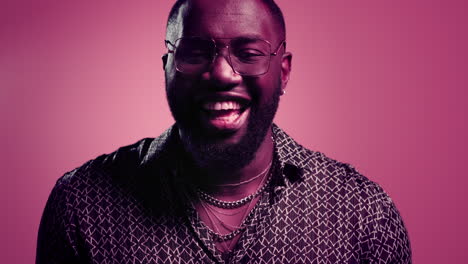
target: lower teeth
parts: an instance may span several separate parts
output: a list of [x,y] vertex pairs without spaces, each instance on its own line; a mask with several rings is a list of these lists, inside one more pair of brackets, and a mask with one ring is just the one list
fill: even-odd
[[239,115],[240,114],[232,114],[226,117],[219,117],[215,119],[221,120],[227,122],[231,122],[235,120]]

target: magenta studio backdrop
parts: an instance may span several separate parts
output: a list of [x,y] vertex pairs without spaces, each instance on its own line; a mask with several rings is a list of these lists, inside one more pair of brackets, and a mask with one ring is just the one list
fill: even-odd
[[[288,33],[288,49],[294,54],[291,80],[282,99],[276,122],[302,144],[338,160],[353,164],[361,172],[384,187],[399,208],[409,232],[415,263],[463,263],[468,257],[467,198],[464,190],[468,184],[467,165],[468,68],[467,4],[463,1],[382,1],[368,0],[346,1],[282,1],[278,4],[284,9]],[[166,103],[161,56],[165,51],[163,43],[166,17],[173,1],[7,1],[0,3],[0,44],[1,198],[1,263],[32,263],[35,257],[35,246],[39,221],[47,198],[58,177],[99,154],[111,152],[120,146],[132,143],[143,137],[156,137],[173,123]]]

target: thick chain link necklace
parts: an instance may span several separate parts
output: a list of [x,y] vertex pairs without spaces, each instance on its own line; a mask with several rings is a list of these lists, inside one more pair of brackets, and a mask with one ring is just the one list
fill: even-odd
[[264,184],[255,192],[245,197],[235,201],[226,201],[220,200],[202,191],[201,189],[197,188],[196,193],[197,191],[198,196],[204,201],[214,206],[225,209],[231,209],[238,208],[248,203],[255,198],[261,194],[266,189],[270,182],[272,177],[271,163],[270,162],[268,177]]
[[[256,195],[248,201],[245,209],[241,209],[237,211],[233,214],[222,213],[215,209],[216,206],[211,205],[207,202],[203,201],[200,196],[200,203],[206,214],[213,228],[214,229],[208,228],[208,232],[214,241],[218,242],[224,248],[225,252],[228,252],[234,242],[234,238],[246,230],[246,224],[247,216],[249,212],[255,197],[262,193],[268,185],[271,177],[271,173],[269,173],[262,187],[258,189],[259,191],[257,195]],[[217,214],[218,213],[224,215],[235,215],[242,212],[243,214],[241,220],[241,222],[238,226],[229,224],[222,220]],[[226,234],[221,234],[220,228],[221,227],[230,232]],[[219,223],[220,227],[219,228],[215,222]],[[216,221],[211,217],[213,216],[216,220]],[[233,209],[231,208],[224,208],[227,209]]]
[[[225,244],[232,240],[246,229],[245,222],[250,208],[254,199],[263,193],[268,186],[271,180],[273,172],[272,167],[272,163],[271,161],[263,172],[253,178],[257,178],[261,175],[267,173],[265,177],[262,180],[263,184],[259,187],[257,187],[257,191],[248,196],[236,201],[223,201],[215,198],[197,188],[197,193],[199,197],[201,205],[207,215],[210,222],[214,229],[207,228],[214,241],[219,242],[227,248]],[[229,224],[222,220],[217,214],[229,216],[238,214],[242,212],[243,214],[240,226]],[[233,209],[242,207],[246,205],[246,209],[240,209],[233,213],[226,213],[216,209],[216,208],[227,209]],[[219,228],[215,223],[215,219],[221,226],[230,233],[225,234],[221,234]]]

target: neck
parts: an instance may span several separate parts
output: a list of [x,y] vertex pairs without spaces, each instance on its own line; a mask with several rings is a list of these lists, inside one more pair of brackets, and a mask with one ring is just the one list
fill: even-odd
[[272,139],[271,128],[266,135],[262,143],[257,151],[253,160],[244,167],[233,171],[214,171],[206,170],[201,173],[198,183],[200,188],[216,196],[224,198],[226,200],[235,200],[246,196],[256,191],[259,185],[261,185],[267,177],[269,172],[273,157],[274,145]]

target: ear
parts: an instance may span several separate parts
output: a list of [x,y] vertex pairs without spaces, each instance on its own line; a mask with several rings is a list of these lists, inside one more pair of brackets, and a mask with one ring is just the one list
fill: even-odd
[[292,55],[293,54],[289,52],[285,52],[282,56],[281,67],[281,89],[283,90],[285,89],[290,77],[291,67]]
[[163,69],[164,71],[167,63],[168,56],[168,53],[165,53],[162,57],[163,67]]

